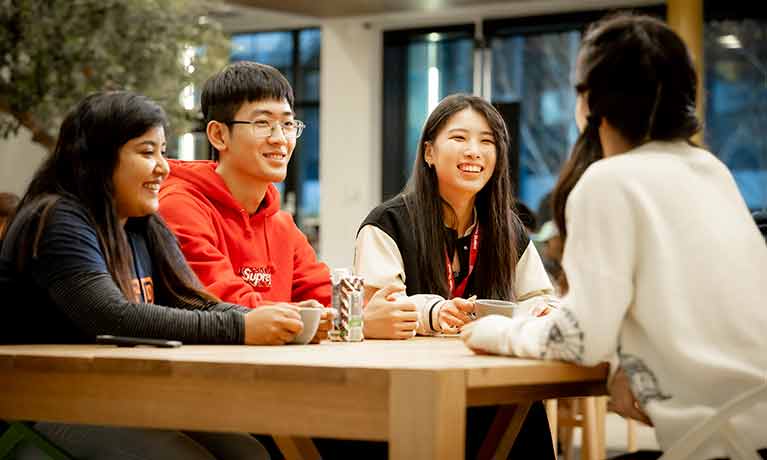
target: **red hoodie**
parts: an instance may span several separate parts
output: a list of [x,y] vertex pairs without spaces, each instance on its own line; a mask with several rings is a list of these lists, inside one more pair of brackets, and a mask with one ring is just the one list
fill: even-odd
[[169,160],[171,171],[160,192],[160,213],[177,237],[188,263],[209,291],[224,301],[253,308],[265,301],[299,301],[313,298],[325,305],[330,304],[331,288],[328,266],[317,261],[316,256],[305,235],[298,229],[289,213],[280,210],[279,191],[270,183],[263,201],[256,213],[249,215],[231,194],[223,179],[215,171],[216,163],[209,161],[187,161]]

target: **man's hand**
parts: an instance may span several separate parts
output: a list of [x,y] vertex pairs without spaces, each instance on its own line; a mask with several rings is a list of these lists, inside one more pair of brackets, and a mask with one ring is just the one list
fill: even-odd
[[630,381],[622,368],[618,368],[609,388],[610,398],[607,406],[608,410],[615,412],[624,417],[637,420],[649,426],[654,426],[650,419],[641,407],[639,403],[634,396],[630,386]]
[[402,295],[403,287],[395,285],[389,285],[377,291],[371,298],[365,308],[363,318],[364,336],[368,338],[391,339],[406,339],[415,336],[418,323],[418,315],[415,304]]
[[328,332],[333,328],[333,320],[335,316],[335,310],[329,308],[325,308],[318,300],[310,299],[296,303],[297,307],[312,308],[318,308],[322,309],[322,313],[319,325],[316,333],[310,343],[318,343],[328,338]]
[[251,311],[245,315],[245,344],[260,345],[280,345],[292,341],[295,336],[303,330],[303,325],[297,307],[283,303],[262,306]]
[[438,314],[438,324],[441,331],[448,333],[453,333],[457,332],[466,324],[474,320],[469,315],[475,311],[475,307],[474,302],[458,297],[446,301],[440,306]]

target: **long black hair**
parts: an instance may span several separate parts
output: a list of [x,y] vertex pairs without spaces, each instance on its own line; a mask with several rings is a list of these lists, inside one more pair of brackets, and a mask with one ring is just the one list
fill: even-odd
[[464,94],[456,94],[444,98],[432,112],[425,123],[419,142],[413,172],[403,194],[411,220],[414,224],[414,234],[417,244],[419,269],[423,276],[425,287],[431,293],[439,294],[446,298],[451,297],[446,278],[444,206],[445,202],[440,195],[436,168],[430,168],[424,157],[426,145],[435,140],[452,116],[465,109],[473,110],[484,117],[492,131],[496,148],[496,160],[494,172],[486,185],[478,192],[475,202],[481,233],[478,255],[473,278],[474,293],[480,297],[510,300],[514,299],[513,279],[518,258],[517,243],[524,229],[515,213],[508,168],[509,136],[505,123],[496,109],[482,98]]
[[651,140],[688,140],[700,130],[701,124],[695,113],[696,107],[697,76],[691,57],[681,38],[664,23],[652,17],[627,14],[618,14],[591,25],[583,40],[578,59],[575,90],[585,97],[590,111],[585,128],[580,135],[567,162],[563,166],[553,193],[554,218],[562,235],[566,237],[565,207],[568,196],[588,166],[604,157],[599,136],[599,125],[605,119],[634,147]]
[[[16,265],[22,271],[26,261],[35,256],[39,240],[45,227],[48,213],[58,200],[64,198],[79,202],[86,210],[97,235],[109,272],[127,299],[138,301],[137,295],[131,287],[132,257],[127,238],[116,211],[113,181],[113,174],[118,165],[120,148],[130,140],[140,136],[155,127],[167,127],[166,114],[161,107],[146,97],[129,92],[120,91],[99,93],[88,96],[69,112],[61,126],[53,154],[38,168],[6,231],[25,208],[36,218],[26,220],[19,234],[23,235],[16,253]],[[175,238],[158,215],[151,215],[128,219],[127,225],[145,235],[155,271],[155,291],[159,296],[169,296],[168,300],[186,297],[202,297],[209,301],[215,299],[202,291],[199,282],[180,254]]]

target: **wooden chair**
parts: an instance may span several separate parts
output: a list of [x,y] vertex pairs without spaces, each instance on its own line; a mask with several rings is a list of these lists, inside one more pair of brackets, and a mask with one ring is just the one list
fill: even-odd
[[756,452],[760,446],[750,445],[742,435],[736,432],[730,421],[731,418],[761,402],[767,400],[767,380],[763,384],[740,395],[726,403],[713,415],[702,420],[666,450],[660,460],[685,460],[690,459],[695,450],[706,441],[716,437],[724,441],[730,458],[734,460],[760,460],[760,456]]
[[[607,397],[597,397],[570,398],[566,400],[571,406],[569,413],[559,410],[559,404],[557,400],[546,400],[547,413],[551,427],[553,441],[556,449],[558,434],[561,434],[561,443],[563,450],[563,456],[565,460],[570,460],[574,459],[572,437],[575,426],[580,428],[582,442],[581,459],[596,459],[603,460],[606,456],[606,441],[605,425],[607,410]],[[637,452],[636,429],[636,421],[626,419],[627,425],[627,452]]]
[[546,402],[547,408],[547,414],[550,421],[553,441],[556,449],[558,434],[561,433],[564,460],[570,460],[574,459],[572,436],[575,427],[579,427],[581,431],[581,453],[580,458],[584,460],[604,460],[606,451],[605,446],[605,424],[607,397],[583,397],[581,398],[570,398],[566,400],[571,407],[569,414],[559,409],[559,402],[550,400]]

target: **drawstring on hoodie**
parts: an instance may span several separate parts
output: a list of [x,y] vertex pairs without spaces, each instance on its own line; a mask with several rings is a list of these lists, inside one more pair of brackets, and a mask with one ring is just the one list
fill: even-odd
[[264,232],[263,232],[266,249],[267,255],[267,267],[270,273],[275,273],[275,267],[271,256],[269,240],[268,236],[269,232],[267,226],[268,228],[268,223],[270,219],[270,216],[264,216]]

